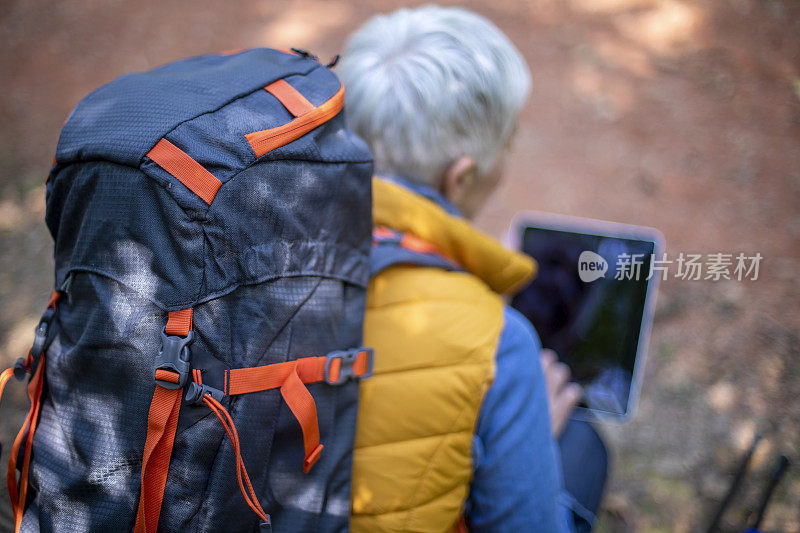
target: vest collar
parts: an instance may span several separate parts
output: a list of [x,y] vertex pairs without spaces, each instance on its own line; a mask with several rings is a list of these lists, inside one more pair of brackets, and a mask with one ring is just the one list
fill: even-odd
[[463,218],[462,214],[456,206],[448,200],[440,193],[429,186],[418,184],[406,178],[396,175],[382,173],[377,178],[397,184],[408,190],[432,201],[449,214],[458,217]]
[[501,294],[514,292],[519,289],[533,277],[537,266],[534,260],[526,255],[508,250],[495,240],[474,228],[464,219],[449,213],[431,199],[414,192],[399,183],[376,177],[373,180],[373,221],[375,225],[388,226],[404,233],[409,233],[433,245],[446,256],[455,261],[463,268],[483,281],[494,291]]

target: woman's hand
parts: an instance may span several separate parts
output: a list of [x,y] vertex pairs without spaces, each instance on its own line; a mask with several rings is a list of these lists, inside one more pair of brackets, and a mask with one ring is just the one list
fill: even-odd
[[549,409],[551,420],[551,427],[554,437],[558,438],[563,430],[572,411],[582,397],[582,389],[578,384],[570,382],[571,373],[569,367],[565,364],[560,362],[556,353],[548,349],[543,349],[540,354],[540,358],[546,381]]

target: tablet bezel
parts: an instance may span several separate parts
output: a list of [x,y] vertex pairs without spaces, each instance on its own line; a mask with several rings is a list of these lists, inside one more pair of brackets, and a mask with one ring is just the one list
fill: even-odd
[[[665,241],[661,232],[654,228],[537,211],[522,211],[515,215],[510,225],[506,241],[515,250],[522,251],[524,230],[529,227],[584,234],[594,236],[638,240],[653,243],[653,260],[661,258],[665,247]],[[576,419],[621,424],[629,421],[637,409],[644,375],[644,371],[653,321],[657,292],[661,275],[655,275],[647,281],[644,305],[626,412],[619,414],[578,406],[573,412],[572,417]]]

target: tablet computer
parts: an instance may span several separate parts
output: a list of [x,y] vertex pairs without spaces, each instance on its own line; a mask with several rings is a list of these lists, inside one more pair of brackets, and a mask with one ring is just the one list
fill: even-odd
[[652,320],[658,281],[663,276],[653,259],[662,257],[663,237],[656,229],[538,212],[524,212],[516,215],[508,235],[518,249],[534,258],[538,264],[537,275],[529,285],[513,296],[512,306],[528,318],[536,329],[544,348],[552,348],[570,368],[574,380],[583,386],[584,398],[574,417],[622,423],[631,416],[638,400]]

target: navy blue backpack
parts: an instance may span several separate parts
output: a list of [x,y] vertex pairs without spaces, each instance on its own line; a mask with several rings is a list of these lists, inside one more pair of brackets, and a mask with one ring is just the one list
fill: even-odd
[[349,521],[351,464],[358,398],[358,379],[371,375],[372,351],[360,345],[371,239],[371,155],[366,145],[345,126],[342,110],[345,92],[335,74],[306,54],[255,48],[249,51],[184,59],[148,72],[125,75],[88,95],[76,107],[63,128],[47,186],[46,222],[55,242],[55,290],[37,331],[32,352],[14,368],[17,378],[29,374],[30,413],[13,446],[9,484],[17,531],[266,531],[347,531]]

